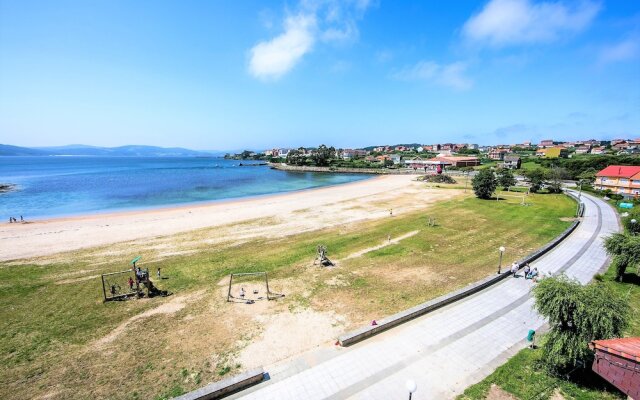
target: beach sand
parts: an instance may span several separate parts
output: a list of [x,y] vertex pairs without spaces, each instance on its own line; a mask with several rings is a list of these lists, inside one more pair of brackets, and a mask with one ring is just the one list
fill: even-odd
[[259,227],[251,226],[228,229],[223,239],[241,238],[245,240],[253,236],[275,236],[323,228],[360,220],[382,218],[389,211],[383,206],[388,203],[395,213],[421,208],[428,203],[452,197],[457,190],[425,190],[424,184],[415,181],[416,176],[389,175],[352,183],[288,193],[211,203],[138,211],[132,211],[41,220],[22,224],[3,223],[0,227],[0,261],[36,258],[76,250],[122,242],[135,241],[169,236],[202,228],[236,224],[258,219],[272,218],[274,223]]

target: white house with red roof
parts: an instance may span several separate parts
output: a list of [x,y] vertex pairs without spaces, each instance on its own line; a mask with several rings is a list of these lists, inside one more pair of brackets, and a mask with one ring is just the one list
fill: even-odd
[[640,166],[623,166],[613,165],[607,167],[596,174],[596,179],[593,187],[599,190],[606,190],[608,189],[615,193],[620,194],[626,197],[636,197],[640,195]]

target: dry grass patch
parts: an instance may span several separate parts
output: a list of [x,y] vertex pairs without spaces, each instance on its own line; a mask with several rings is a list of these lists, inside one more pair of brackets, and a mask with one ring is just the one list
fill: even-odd
[[[254,362],[272,362],[292,354],[280,346],[282,337],[298,341],[294,353],[334,338],[338,333],[428,300],[491,274],[497,266],[497,247],[506,245],[505,264],[550,240],[570,224],[559,219],[571,215],[575,204],[563,196],[543,195],[530,197],[531,207],[521,207],[515,201],[485,202],[467,196],[431,206],[414,198],[394,204],[394,217],[353,221],[323,229],[300,233],[298,221],[239,242],[232,226],[72,252],[19,265],[0,265],[0,322],[0,398],[31,398],[49,394],[53,398],[161,398],[175,395],[228,375]],[[130,258],[142,254],[144,266],[154,271],[159,267],[168,279],[155,282],[161,288],[175,293],[174,297],[102,304],[100,279],[82,278],[124,269]],[[268,271],[271,290],[288,295],[280,300],[249,305],[226,302],[226,278],[230,272],[249,272]],[[395,244],[370,251],[341,262],[337,269],[312,266],[317,244],[327,244],[330,258],[337,260],[379,245],[389,236],[406,238]],[[237,234],[247,237],[269,221],[255,221],[245,230],[238,228]],[[124,325],[120,333],[99,347],[94,344]],[[427,227],[428,217],[435,217],[439,226]],[[384,214],[384,207],[378,204],[373,212]],[[152,311],[163,307],[172,309],[166,313]],[[65,279],[79,279],[65,284],[55,284]]]

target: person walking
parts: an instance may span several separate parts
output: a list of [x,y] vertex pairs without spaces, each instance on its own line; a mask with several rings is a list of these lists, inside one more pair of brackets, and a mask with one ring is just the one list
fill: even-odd
[[159,268],[161,267],[157,268],[157,275],[158,279],[161,279],[161,268]]
[[513,277],[517,277],[517,272],[519,268],[519,266],[517,262],[514,262],[511,267],[511,272],[513,276]]
[[133,286],[134,282],[131,276],[128,279],[128,284],[131,292],[132,290],[133,292]]

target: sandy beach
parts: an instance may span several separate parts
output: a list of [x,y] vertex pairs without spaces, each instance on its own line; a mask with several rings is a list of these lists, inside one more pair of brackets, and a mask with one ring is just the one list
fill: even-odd
[[382,217],[389,210],[384,208],[385,203],[398,212],[423,206],[427,203],[450,197],[457,191],[433,191],[429,197],[419,200],[419,193],[425,194],[423,184],[415,181],[415,176],[393,176],[378,177],[363,181],[321,188],[288,193],[204,204],[150,210],[99,214],[36,221],[22,224],[3,223],[0,227],[0,261],[27,259],[92,247],[108,245],[113,243],[142,240],[167,236],[203,228],[235,224],[258,219],[270,218],[277,223],[250,227],[243,234],[241,229],[232,229],[231,236],[247,238],[258,234],[266,236],[296,233],[355,221]]

